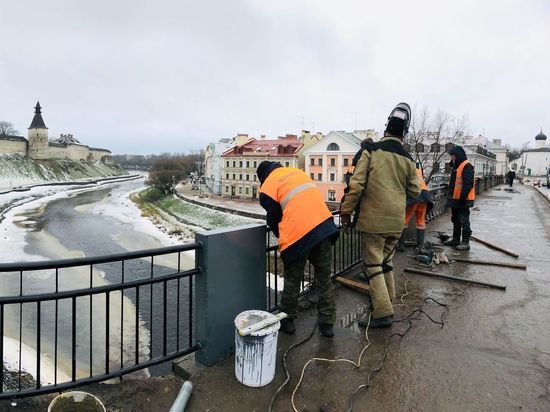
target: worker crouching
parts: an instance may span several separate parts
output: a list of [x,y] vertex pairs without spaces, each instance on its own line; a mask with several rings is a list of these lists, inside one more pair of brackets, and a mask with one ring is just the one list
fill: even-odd
[[288,314],[288,318],[281,320],[281,331],[287,334],[293,334],[295,330],[294,320],[298,311],[298,298],[305,265],[308,260],[314,266],[316,282],[319,294],[318,305],[318,321],[320,330],[323,335],[329,337],[333,336],[333,325],[335,321],[335,304],[334,287],[331,278],[332,245],[338,237],[339,233],[331,213],[324,202],[321,193],[306,173],[299,169],[286,167],[276,162],[262,161],[256,170],[260,183],[260,203],[267,213],[266,218],[267,224],[278,239],[280,253],[284,266],[284,286],[281,300],[280,309]]

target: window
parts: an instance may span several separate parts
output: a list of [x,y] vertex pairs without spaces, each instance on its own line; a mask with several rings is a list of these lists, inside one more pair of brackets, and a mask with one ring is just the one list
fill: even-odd
[[257,177],[255,173],[253,176],[253,180],[256,181],[257,179]]
[[285,167],[289,167],[289,162],[285,162]]
[[239,167],[242,168],[243,166],[243,161],[239,161]]
[[246,174],[246,180],[249,181],[249,174]]
[[338,144],[334,143],[330,143],[327,147],[326,151],[339,151],[340,149]]
[[336,192],[333,190],[329,190],[328,193],[328,201],[336,201]]
[[233,161],[232,164],[233,167],[236,167],[236,161]]
[[239,194],[242,194],[242,187],[239,187]]
[[250,166],[250,162],[248,161],[246,161],[246,168],[249,168]]
[[434,162],[433,167],[433,172],[436,173],[440,171],[440,166],[439,162]]
[[423,153],[424,151],[424,145],[421,143],[417,143],[415,147],[415,151],[418,153]]
[[245,194],[247,194],[248,196],[249,192],[249,187],[246,187],[245,190]]
[[315,176],[314,173],[310,173],[310,176],[311,180],[315,180]]
[[433,143],[431,146],[430,151],[433,153],[439,153],[441,150],[441,145],[438,143]]
[[404,142],[403,147],[406,152],[410,152],[411,150],[411,145],[407,143],[405,143]]
[[232,174],[232,179],[235,180],[236,179],[236,175],[234,174]]
[[335,158],[331,158],[330,160],[330,164],[331,166],[335,166],[336,159]]
[[243,175],[241,174],[239,174],[239,180],[243,181],[241,180],[243,180]]
[[257,163],[255,160],[253,163],[253,167],[256,168],[257,168]]
[[323,160],[324,159],[320,158],[318,160],[318,165],[321,166],[323,165]]
[[225,187],[225,192],[228,193],[229,191],[229,187],[227,184]]
[[230,162],[228,161],[226,161],[226,167],[229,167]]
[[335,175],[334,173],[330,173],[330,181],[333,181],[331,182],[335,181]]
[[344,166],[348,166],[348,162],[349,160],[348,158],[344,158],[343,160],[343,164]]
[[318,181],[322,181],[322,173],[318,173]]
[[310,158],[310,165],[313,166],[315,165],[315,159],[314,158]]
[[226,173],[226,179],[229,180],[229,173]]
[[445,151],[447,152],[451,150],[455,145],[452,143],[448,143],[446,144],[445,145]]

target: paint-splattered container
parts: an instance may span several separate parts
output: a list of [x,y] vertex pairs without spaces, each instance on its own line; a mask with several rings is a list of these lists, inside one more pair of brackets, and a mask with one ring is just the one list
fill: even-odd
[[246,386],[255,387],[259,387],[267,385],[274,379],[276,360],[278,331],[280,327],[280,322],[278,321],[258,331],[252,333],[246,336],[240,336],[238,330],[275,316],[268,312],[257,310],[250,310],[241,313],[236,317],[234,323],[236,328],[235,335],[235,374],[237,379]]

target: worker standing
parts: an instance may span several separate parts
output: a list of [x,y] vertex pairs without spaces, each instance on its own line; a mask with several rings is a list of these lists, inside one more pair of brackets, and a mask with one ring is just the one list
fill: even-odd
[[[424,252],[426,221],[426,216],[433,207],[433,197],[429,191],[424,179],[422,171],[418,163],[416,166],[416,172],[421,188],[421,193],[419,197],[412,199],[407,199],[407,203],[405,215],[404,230],[408,227],[410,221],[413,215],[415,215],[416,235],[416,245],[419,255]],[[405,251],[404,236],[404,231],[399,240],[398,251]]]
[[[341,223],[346,228],[351,227],[351,215],[359,204],[359,214],[356,227],[361,233],[362,255],[364,276],[369,280],[369,292],[373,309],[370,327],[391,327],[394,311],[391,301],[395,296],[392,259],[403,228],[405,213],[406,198],[417,198],[422,190],[415,171],[415,163],[403,147],[403,138],[407,133],[411,118],[411,110],[407,103],[399,103],[390,114],[383,137],[379,142],[368,144],[362,153],[350,182],[350,188],[341,207]],[[359,320],[359,326],[367,326],[368,316]]]
[[460,146],[454,146],[449,152],[453,169],[450,177],[449,192],[447,206],[451,207],[452,215],[451,220],[453,224],[453,238],[443,243],[448,246],[453,246],[458,250],[465,251],[470,249],[469,241],[472,232],[469,219],[470,213],[469,208],[473,207],[475,195],[474,167],[468,160],[464,149]]
[[300,169],[284,167],[278,162],[262,161],[257,168],[257,173],[260,183],[260,203],[267,213],[266,218],[267,224],[278,239],[280,253],[284,266],[284,285],[280,307],[289,316],[281,321],[281,331],[287,334],[293,334],[295,330],[294,320],[297,316],[300,285],[304,272],[305,265],[308,260],[314,265],[316,284],[319,292],[318,307],[318,322],[320,331],[324,337],[332,337],[335,318],[335,305],[334,286],[331,279],[332,244],[338,237],[339,233],[331,213],[323,200],[322,195],[308,175]]

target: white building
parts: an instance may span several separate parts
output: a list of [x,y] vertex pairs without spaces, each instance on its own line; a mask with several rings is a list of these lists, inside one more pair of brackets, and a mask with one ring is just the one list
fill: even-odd
[[550,146],[546,145],[547,140],[547,136],[543,133],[541,128],[541,132],[535,137],[535,148],[524,151],[520,159],[518,159],[512,163],[512,168],[519,171],[522,176],[542,176],[546,175],[550,166]]
[[219,195],[222,193],[221,185],[222,181],[221,179],[222,173],[222,162],[221,155],[229,149],[234,146],[234,139],[224,138],[215,143],[211,143],[206,147],[204,160],[205,166],[204,173],[205,183],[212,193]]

